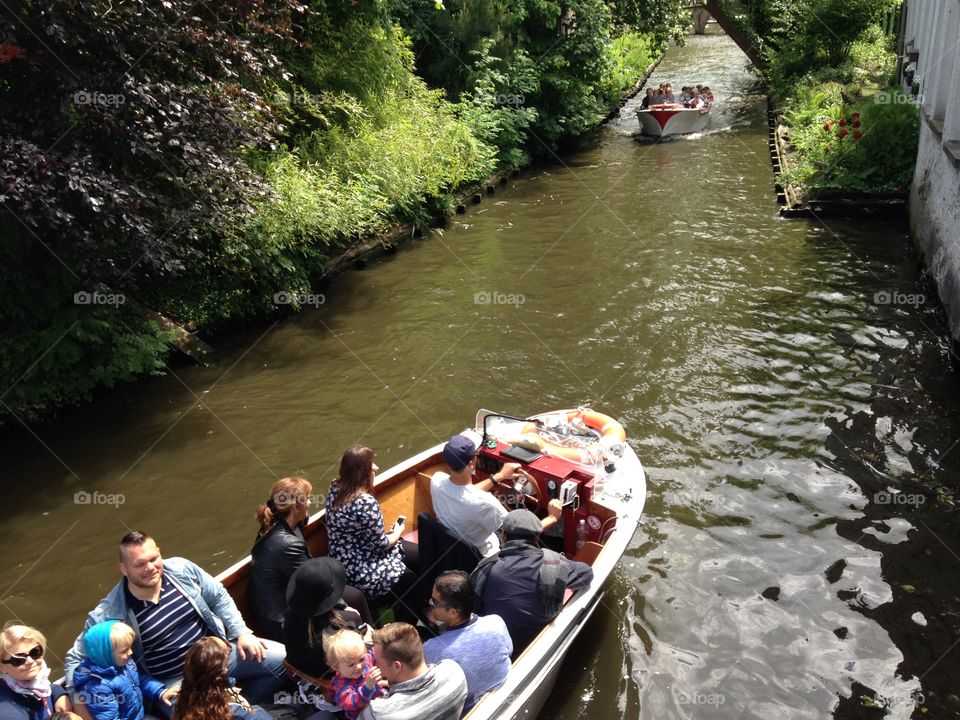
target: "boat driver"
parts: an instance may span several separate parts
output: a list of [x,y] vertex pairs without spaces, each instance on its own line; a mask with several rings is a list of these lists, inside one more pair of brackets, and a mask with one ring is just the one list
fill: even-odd
[[[501,548],[497,533],[508,512],[490,491],[495,483],[509,481],[519,476],[535,482],[519,463],[507,463],[496,473],[484,481],[474,484],[472,480],[476,467],[477,447],[469,437],[459,434],[451,437],[444,447],[443,456],[450,472],[437,471],[431,479],[431,494],[435,515],[451,534],[475,548],[484,557],[495,554]],[[562,506],[558,500],[551,500],[547,509],[548,515],[538,522],[542,531],[554,525],[562,514]]]

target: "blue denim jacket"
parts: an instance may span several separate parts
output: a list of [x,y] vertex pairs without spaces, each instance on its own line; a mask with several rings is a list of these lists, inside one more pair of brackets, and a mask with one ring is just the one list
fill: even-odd
[[[163,560],[164,574],[185,596],[201,616],[208,627],[210,634],[232,642],[241,634],[252,632],[245,622],[239,610],[224,586],[212,576],[187,559],[175,557]],[[85,657],[83,638],[87,629],[106,620],[119,620],[131,626],[137,634],[134,644],[134,656],[139,666],[143,668],[143,650],[134,613],[127,605],[124,589],[125,577],[117,584],[88,615],[84,628],[65,657],[64,666],[65,677],[64,684],[67,688],[73,688],[73,675],[76,668]]]

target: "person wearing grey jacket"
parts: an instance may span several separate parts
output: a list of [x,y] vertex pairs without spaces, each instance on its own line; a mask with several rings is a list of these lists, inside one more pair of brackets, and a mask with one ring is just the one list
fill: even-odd
[[467,680],[461,667],[454,660],[444,659],[430,666],[424,660],[423,645],[415,627],[403,622],[394,622],[386,625],[373,633],[375,663],[388,687],[386,696],[372,699],[362,713],[359,720],[459,720],[467,696]]
[[72,689],[74,671],[85,656],[83,634],[94,625],[109,619],[124,621],[135,630],[134,657],[139,667],[170,687],[177,686],[182,676],[184,658],[188,650],[202,637],[213,636],[223,639],[231,645],[229,673],[243,688],[245,697],[252,703],[270,702],[284,678],[284,647],[279,643],[255,637],[224,586],[197,565],[183,558],[163,559],[154,540],[142,532],[132,531],[121,540],[119,570],[124,577],[89,614],[83,630],[65,658],[65,685]]

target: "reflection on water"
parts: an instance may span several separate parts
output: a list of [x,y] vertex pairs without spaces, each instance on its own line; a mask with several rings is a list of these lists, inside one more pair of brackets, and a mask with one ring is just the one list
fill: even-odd
[[950,717],[959,588],[952,503],[958,389],[932,304],[898,304],[894,294],[923,292],[904,230],[892,224],[789,221],[778,219],[767,152],[765,106],[741,53],[725,37],[707,36],[669,53],[652,81],[707,82],[718,98],[708,131],[694,138],[662,143],[637,143],[632,103],[602,132],[597,146],[545,167],[437,233],[328,289],[326,306],[220,344],[216,366],[184,369],[107,396],[32,436],[11,427],[6,434],[0,587],[7,614],[40,626],[51,638],[55,656],[73,640],[85,614],[116,580],[114,543],[132,526],[153,532],[166,555],[186,555],[215,573],[243,555],[255,536],[254,510],[276,477],[303,472],[322,493],[343,448],[357,442],[373,446],[384,468],[464,427],[480,406],[518,414],[589,402],[622,420],[650,475],[646,517],[595,618],[573,648],[546,717],[732,718],[907,718],[923,698],[934,717]]

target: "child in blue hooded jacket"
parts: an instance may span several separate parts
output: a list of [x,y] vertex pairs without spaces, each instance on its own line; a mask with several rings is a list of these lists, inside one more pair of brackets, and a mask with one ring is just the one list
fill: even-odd
[[178,693],[176,689],[166,689],[163,683],[139,671],[132,657],[132,648],[136,637],[133,628],[122,622],[110,620],[92,626],[84,635],[84,646],[86,657],[75,671],[74,682],[77,700],[84,702],[95,720],[144,720],[144,699],[170,706],[171,699]]

